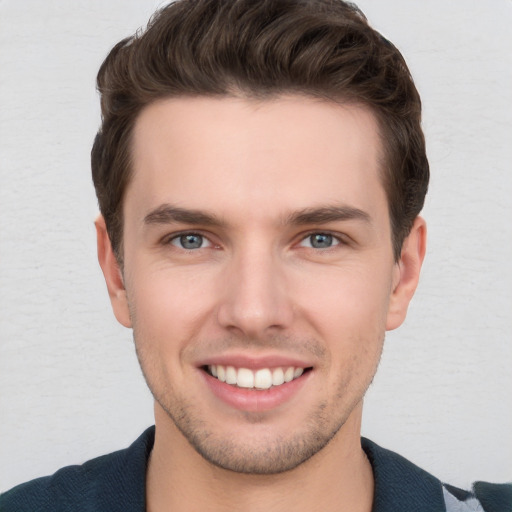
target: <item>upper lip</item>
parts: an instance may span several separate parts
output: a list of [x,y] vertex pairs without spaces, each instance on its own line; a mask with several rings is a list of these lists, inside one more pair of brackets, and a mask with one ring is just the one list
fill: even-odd
[[239,354],[224,354],[208,357],[198,362],[198,367],[210,366],[213,365],[232,366],[236,368],[245,368],[253,370],[264,368],[290,367],[308,368],[314,366],[311,362],[299,357],[286,355],[271,355],[253,356],[241,353]]

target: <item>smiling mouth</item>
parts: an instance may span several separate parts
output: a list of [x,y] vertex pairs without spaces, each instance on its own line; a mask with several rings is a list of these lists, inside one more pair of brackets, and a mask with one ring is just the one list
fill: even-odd
[[288,367],[264,368],[253,370],[245,368],[236,368],[233,366],[218,365],[206,365],[204,369],[208,374],[222,382],[241,388],[250,389],[264,390],[283,385],[301,377],[304,373],[311,370],[311,368],[295,367],[290,366]]

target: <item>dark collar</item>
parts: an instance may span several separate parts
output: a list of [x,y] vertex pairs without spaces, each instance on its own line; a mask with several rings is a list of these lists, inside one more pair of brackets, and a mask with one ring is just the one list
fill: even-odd
[[136,441],[128,448],[90,461],[83,466],[91,476],[92,485],[88,489],[89,497],[85,500],[90,508],[83,508],[89,512],[105,511],[114,512],[146,512],[145,486],[146,488],[146,472],[150,454],[154,444],[155,429],[153,425],[142,433]]
[[[436,478],[399,455],[391,451],[382,448],[366,438],[361,438],[362,446],[372,466],[375,482],[375,490],[373,512],[429,512],[444,511],[445,507],[441,482]],[[129,510],[145,511],[145,477],[149,455],[154,443],[155,427],[149,427],[127,450],[117,453],[123,453],[116,462],[116,468],[123,476],[118,482],[124,491],[124,496],[132,496]],[[103,496],[108,495],[109,488],[105,488]],[[118,510],[112,502],[113,510]]]
[[375,484],[374,502],[372,512],[430,512],[445,511],[445,506],[441,482],[435,477],[413,464],[403,457],[391,451],[382,448],[366,438],[361,439],[362,446],[372,466]]

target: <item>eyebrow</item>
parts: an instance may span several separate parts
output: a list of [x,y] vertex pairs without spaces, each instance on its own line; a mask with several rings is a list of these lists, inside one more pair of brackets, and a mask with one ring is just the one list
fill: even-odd
[[[284,221],[284,225],[294,225],[319,224],[338,221],[358,220],[367,223],[371,223],[371,218],[369,214],[360,209],[348,206],[323,206],[306,208],[293,213],[286,217]],[[159,224],[181,223],[193,225],[200,225],[212,227],[225,227],[226,223],[220,218],[215,215],[201,210],[180,208],[169,204],[162,204],[147,214],[144,218],[144,224],[148,225]]]
[[177,207],[167,204],[163,204],[148,213],[144,218],[144,224],[148,225],[155,224],[184,223],[194,225],[217,226],[224,226],[225,222],[213,215],[200,210],[188,209]]
[[369,214],[360,209],[348,206],[324,206],[326,207],[310,208],[306,208],[292,214],[286,219],[286,223],[293,225],[316,224],[339,221],[358,220],[367,223],[371,223],[371,218]]

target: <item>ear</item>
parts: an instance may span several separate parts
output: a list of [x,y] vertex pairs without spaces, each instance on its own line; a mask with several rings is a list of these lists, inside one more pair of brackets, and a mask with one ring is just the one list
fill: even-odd
[[387,318],[386,330],[391,330],[395,329],[401,325],[405,319],[408,307],[418,284],[421,267],[424,259],[426,248],[426,224],[423,218],[417,217],[408,236],[404,241],[399,262],[395,263],[393,289],[390,299]]
[[97,237],[97,248],[98,260],[102,270],[106,283],[114,314],[119,323],[126,327],[132,327],[123,276],[113,249],[108,235],[104,218],[100,214],[95,222]]

